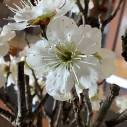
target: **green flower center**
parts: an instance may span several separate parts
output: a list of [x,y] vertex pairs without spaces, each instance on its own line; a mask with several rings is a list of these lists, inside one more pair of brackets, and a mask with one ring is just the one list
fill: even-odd
[[56,45],[55,49],[55,53],[57,57],[58,59],[59,57],[59,60],[66,63],[68,62],[71,63],[69,62],[74,63],[72,62],[81,58],[81,56],[80,58],[81,53],[75,45],[75,44],[71,42],[67,42],[65,43],[61,43],[57,45]]

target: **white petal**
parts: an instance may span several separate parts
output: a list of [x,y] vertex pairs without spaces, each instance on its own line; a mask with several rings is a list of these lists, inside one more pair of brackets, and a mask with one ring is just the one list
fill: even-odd
[[56,100],[60,100],[63,101],[71,99],[71,97],[72,97],[70,92],[73,86],[73,82],[70,82],[70,73],[67,69],[66,71],[66,68],[59,68],[61,67],[57,68],[56,70],[52,71],[50,71],[47,77],[46,84],[46,89],[49,95],[53,96]]
[[95,70],[92,68],[88,68],[87,73],[86,70],[82,76],[81,76],[79,80],[80,84],[79,87],[82,89],[89,89],[89,96],[91,97],[95,96],[95,95],[97,92],[97,85],[98,75],[96,71],[97,70]]
[[14,3],[15,7],[16,8],[8,7],[11,11],[15,13],[14,18],[13,19],[17,22],[28,21],[33,19],[41,15],[43,10],[43,5],[39,4],[43,2],[39,2],[36,6],[33,6],[29,0],[25,2],[25,1],[22,0],[20,3],[22,4],[19,6],[15,4]]
[[[75,0],[61,0],[59,3],[59,5],[57,5],[57,9],[58,7],[57,12],[58,14],[55,16],[59,15],[57,16],[62,15],[64,15],[69,11],[72,9],[75,4]],[[58,2],[60,0],[56,0],[58,4]]]
[[88,62],[88,63],[83,63],[81,62],[77,63],[77,68],[76,65],[74,67],[76,75],[78,79],[78,82],[80,83],[76,83],[75,86],[78,96],[81,97],[79,96],[81,92],[82,94],[83,89],[89,89],[89,96],[91,97],[95,95],[97,91],[97,88],[98,74],[96,69],[97,68],[92,65],[87,64],[91,61],[91,60],[89,61],[85,61]]
[[102,48],[98,53],[101,55],[102,59],[100,66],[100,72],[99,76],[100,74],[100,79],[104,79],[108,77],[114,73],[115,73],[116,68],[115,61],[115,53],[111,52],[113,51],[107,50],[109,49]]
[[10,27],[7,25],[5,25],[2,30],[0,37],[0,38],[4,38],[0,40],[2,41],[0,42],[5,42],[9,41],[16,36],[15,32],[10,30]]
[[47,27],[47,33],[46,31],[48,39],[54,42],[66,42],[71,41],[72,35],[76,32],[74,31],[78,31],[78,28],[75,22],[73,22],[75,21],[67,17],[63,16],[59,18],[55,18],[57,19],[51,21]]
[[3,56],[7,54],[9,50],[9,44],[5,42],[2,44],[0,44],[0,55]]
[[91,26],[87,25],[84,27],[82,24],[79,28],[80,31],[82,35],[81,40],[80,39],[78,46],[79,44],[79,49],[85,54],[92,54],[98,51],[101,47],[101,31],[99,29],[90,27]]
[[39,41],[35,44],[32,45],[30,49],[28,49],[26,56],[26,60],[29,65],[34,69],[37,74],[38,72],[38,76],[43,74],[41,73],[45,71],[46,71],[45,65],[47,64],[47,61],[43,59],[46,57],[50,57],[48,58],[52,57],[52,54],[48,54],[49,47],[46,46],[48,46],[48,42],[45,40],[41,40]]
[[27,22],[15,23],[17,22],[13,23],[8,23],[7,26],[10,30],[19,30],[19,31],[24,29],[28,27],[27,25],[29,24]]

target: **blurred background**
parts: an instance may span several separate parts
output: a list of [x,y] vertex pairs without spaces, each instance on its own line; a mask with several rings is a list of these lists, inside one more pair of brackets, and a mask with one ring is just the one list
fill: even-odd
[[[117,69],[115,73],[112,75],[116,77],[110,77],[110,79],[106,81],[109,83],[113,83],[111,82],[118,84],[118,85],[122,85],[121,91],[121,95],[126,95],[127,93],[127,61],[126,63],[121,55],[122,51],[122,44],[121,37],[124,33],[127,28],[127,2],[125,2],[125,4],[121,6],[121,7],[116,16],[107,26],[105,29],[104,33],[105,38],[103,46],[104,44],[104,48],[105,47],[114,51],[115,51],[116,55],[116,63]],[[19,4],[19,0],[0,0],[0,27],[8,23],[7,17],[11,16],[14,14],[4,5],[7,4],[10,6],[13,6],[14,3]],[[105,1],[103,5],[103,7],[108,8],[106,7],[110,7],[111,10],[117,6],[119,0],[103,0],[101,1]],[[22,31],[13,41],[15,41],[16,44],[20,44],[17,42],[21,41],[25,41],[24,38]],[[6,121],[2,119],[4,118],[0,118],[0,127],[10,127],[9,123],[5,122]],[[113,5],[111,6],[109,6],[110,1],[113,1]],[[108,86],[106,86],[108,85],[104,86],[104,91],[106,91]],[[4,106],[2,102],[0,102],[0,106]],[[121,125],[124,127],[127,125]],[[4,2],[5,4],[2,3]],[[46,127],[46,125],[44,126]]]

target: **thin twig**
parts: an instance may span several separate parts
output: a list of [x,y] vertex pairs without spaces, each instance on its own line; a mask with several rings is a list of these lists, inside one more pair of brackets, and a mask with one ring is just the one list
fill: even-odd
[[121,4],[125,1],[127,0],[119,0],[118,6],[116,8],[113,14],[112,14],[104,21],[103,21],[101,29],[103,31],[106,25],[110,22],[111,22],[111,21],[116,15],[120,8]]
[[90,90],[86,89],[83,91],[83,95],[82,95],[84,98],[85,104],[87,111],[87,119],[86,126],[89,127],[91,126],[91,122],[93,114],[93,112],[91,102],[89,96],[89,91]]
[[43,97],[38,105],[35,110],[34,113],[37,113],[42,106],[43,105],[44,105],[49,95],[47,94],[46,93],[45,97]]
[[27,33],[25,31],[25,40],[29,48],[30,48],[30,42],[29,42],[27,37]]
[[32,73],[35,83],[35,91],[39,98],[40,99],[42,99],[42,90],[39,85],[37,79],[36,75],[33,69],[26,63],[27,67],[28,66]]
[[26,74],[24,79],[25,79],[26,95],[26,106],[28,113],[31,113],[32,111],[32,97],[30,91],[29,80],[29,76],[27,75]]
[[17,92],[18,106],[18,112],[16,122],[16,124],[20,126],[21,123],[22,125],[22,121],[25,116],[26,112],[27,112],[25,100],[26,99],[25,96],[25,89],[24,74],[24,61],[20,62],[18,64],[18,79],[17,88]]
[[89,7],[88,4],[89,6],[89,0],[84,0],[84,2],[85,8],[83,13],[84,15],[85,24],[87,24],[88,11]]
[[1,108],[0,109],[0,116],[7,120],[9,122],[13,125],[14,125],[15,116],[10,113],[10,112],[5,110]]
[[50,117],[49,123],[50,127],[59,127],[59,125],[62,121],[61,122],[62,118],[61,120],[62,111],[63,103],[61,102],[56,101],[55,108],[52,114],[53,114],[52,117]]
[[76,3],[79,9],[82,14],[84,13],[84,10],[81,4],[80,0],[77,0]]
[[112,50],[115,51],[117,43],[118,38],[121,25],[122,20],[124,13],[124,12],[126,8],[126,0],[124,0],[122,5],[121,10],[119,16],[119,20],[117,26],[117,27],[114,38],[113,43]]
[[54,127],[58,127],[60,117],[62,108],[62,103],[59,103],[59,108],[58,106],[57,114],[56,118],[54,122]]
[[106,121],[106,123],[107,127],[113,127],[127,120],[127,109],[125,110],[121,113],[114,119],[114,118],[108,121]]
[[76,126],[78,127],[82,127],[82,125],[80,121],[81,121],[80,118],[80,113],[79,102],[78,98],[74,98],[76,99],[73,101],[73,107],[74,117],[76,121]]
[[4,88],[1,88],[0,91],[0,99],[7,107],[8,109],[9,107],[9,111],[10,109],[12,113],[16,114],[17,110],[16,105],[12,103],[12,102],[7,94],[4,90]]
[[119,94],[120,87],[114,84],[112,85],[111,85],[110,89],[111,93],[109,97],[108,96],[104,102],[103,102],[101,106],[97,117],[94,124],[94,127],[101,127],[101,123],[102,124],[109,109],[112,103],[116,96],[120,95]]

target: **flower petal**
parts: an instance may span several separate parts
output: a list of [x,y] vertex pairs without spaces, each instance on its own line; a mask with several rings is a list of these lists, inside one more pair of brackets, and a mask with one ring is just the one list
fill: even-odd
[[115,73],[116,68],[115,63],[115,53],[114,53],[111,51],[107,49],[103,48],[101,49],[97,52],[101,55],[102,59],[100,65],[100,72],[99,76],[100,74],[100,79],[104,79],[108,77],[114,73]]
[[89,65],[90,64],[79,62],[81,63],[76,64],[80,67],[79,68],[75,68],[75,72],[78,72],[76,73],[78,80],[79,83],[76,83],[75,86],[78,96],[83,92],[83,89],[89,89],[89,95],[90,97],[94,96],[97,92],[97,86],[98,74],[96,68],[93,67],[95,66]]
[[88,67],[87,63],[85,67],[83,67],[84,65],[79,66],[81,67],[80,71],[81,70],[83,71],[79,73],[81,73],[79,79],[79,83],[80,83],[78,87],[81,89],[89,89],[89,97],[93,97],[97,92],[97,87],[98,73],[97,72],[93,67],[89,66]]
[[35,71],[39,77],[42,76],[42,73],[46,72],[46,68],[47,70],[46,65],[48,60],[47,61],[43,59],[46,57],[48,59],[53,58],[52,57],[52,54],[49,53],[48,55],[48,53],[49,47],[47,46],[49,46],[47,40],[43,39],[44,40],[41,40],[36,43],[32,45],[30,49],[28,49],[26,57],[26,61],[30,67],[32,67]]
[[72,98],[72,96],[70,92],[73,86],[73,82],[71,82],[70,76],[70,72],[65,68],[60,67],[55,70],[54,71],[50,71],[48,75],[47,76],[46,85],[46,89],[49,95],[53,96],[56,100],[60,100],[63,101],[68,100]]
[[12,31],[13,30],[19,30],[19,31],[24,29],[30,26],[26,26],[29,24],[26,22],[19,22],[21,23],[14,22],[16,23],[8,23],[6,26],[8,29]]
[[75,22],[73,22],[75,21],[65,16],[61,16],[63,17],[57,18],[51,21],[47,27],[47,31],[46,34],[48,39],[53,42],[68,42],[72,40],[72,35],[75,34],[75,31],[78,31],[78,28]]
[[89,25],[85,25],[85,28],[82,24],[79,28],[79,32],[80,31],[82,35],[81,40],[80,40],[78,45],[80,50],[85,54],[93,54],[97,52],[101,47],[101,31],[99,29],[90,27]]
[[0,44],[0,55],[3,56],[7,54],[9,50],[9,44],[7,42],[3,42],[5,43]]

